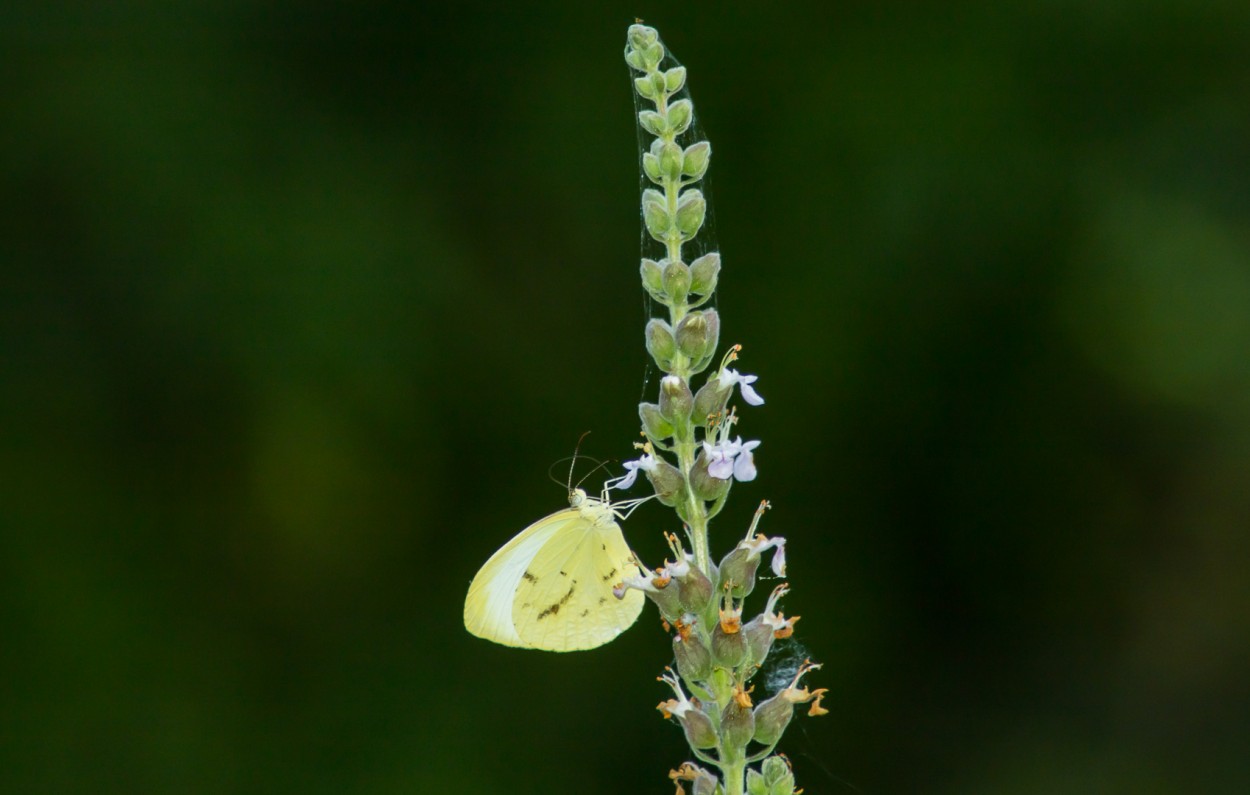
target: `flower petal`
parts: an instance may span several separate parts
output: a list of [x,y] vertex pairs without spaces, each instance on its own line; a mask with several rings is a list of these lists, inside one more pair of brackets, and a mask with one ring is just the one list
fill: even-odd
[[757,471],[753,461],[753,455],[749,449],[744,449],[740,454],[736,456],[733,462],[733,475],[735,479],[741,482],[747,482],[753,480],[757,475]]

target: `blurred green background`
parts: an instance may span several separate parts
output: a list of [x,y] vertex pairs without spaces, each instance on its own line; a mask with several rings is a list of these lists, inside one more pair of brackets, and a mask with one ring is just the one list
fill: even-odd
[[[431,4],[314,2],[8,3],[0,13],[1,319],[0,790],[7,792],[670,793],[664,772],[686,758],[680,734],[654,711],[669,647],[654,619],[593,653],[552,655],[504,649],[467,636],[460,623],[463,594],[476,568],[510,535],[565,500],[546,472],[588,428],[590,455],[627,457],[644,375],[635,138],[623,34],[636,15],[655,25],[688,69],[697,109],[715,151],[710,176],[725,267],[719,301],[727,342],[739,341],[768,405],[748,412],[741,430],[761,440],[759,480],[736,489],[715,543],[724,551],[763,496],[775,503],[766,529],[788,536],[799,642],[826,666],[810,682],[830,689],[828,718],[798,720],[783,745],[808,793],[1247,793],[1250,778],[1250,5],[1241,3],[699,3]],[[648,505],[625,526],[632,543],[654,562],[672,514]]]

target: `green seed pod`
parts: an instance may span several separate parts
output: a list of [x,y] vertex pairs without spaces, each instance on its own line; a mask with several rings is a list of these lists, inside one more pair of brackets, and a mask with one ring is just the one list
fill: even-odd
[[683,378],[673,375],[662,377],[660,385],[659,410],[663,417],[671,422],[675,428],[689,427],[690,418],[693,407],[693,394]]
[[756,665],[762,665],[766,659],[775,638],[775,629],[764,620],[762,616],[757,616],[745,625],[742,631],[746,638],[751,662]]
[[690,289],[692,278],[691,270],[687,265],[679,261],[666,262],[663,272],[663,283],[664,289],[670,301],[675,304],[684,304]]
[[732,385],[722,386],[715,377],[711,377],[696,393],[692,415],[697,422],[703,423],[711,416],[720,414],[726,407],[728,399],[732,392]]
[[645,595],[654,603],[665,620],[672,622],[676,621],[682,614],[678,596],[678,588],[672,585],[670,580],[662,579],[657,571],[657,576],[650,581],[654,589],[644,591]]
[[719,270],[721,266],[719,253],[713,252],[697,258],[690,264],[691,278],[690,291],[700,295],[707,295],[713,292],[717,286]]
[[735,598],[742,598],[748,595],[753,590],[757,571],[761,558],[758,552],[753,553],[751,548],[740,545],[726,555],[722,560],[719,568],[721,576],[720,587],[725,588],[731,588],[730,594]]
[[678,671],[687,683],[705,681],[712,672],[712,660],[708,635],[698,624],[697,617],[687,614],[676,624],[678,631],[673,640],[673,650]]
[[652,318],[647,324],[645,334],[647,350],[653,357],[658,367],[666,372],[672,371],[672,358],[677,354],[677,348],[672,329],[666,321],[658,318]]
[[739,749],[745,747],[751,740],[755,732],[755,720],[749,695],[739,688],[735,687],[733,696],[723,710],[721,716],[721,731],[722,747],[728,749]]
[[706,201],[700,190],[692,188],[683,192],[679,198],[675,219],[676,226],[683,236],[683,240],[689,240],[696,235],[703,224],[706,212]]
[[712,476],[708,471],[708,461],[705,453],[701,450],[690,473],[690,483],[692,491],[697,497],[706,501],[712,501],[718,499],[727,493],[731,484],[731,479],[720,479]]
[[679,587],[679,599],[685,611],[699,615],[706,609],[712,598],[713,588],[712,581],[693,563],[686,561],[673,564],[670,568]]
[[659,263],[649,259],[641,259],[640,274],[644,288],[655,300],[666,303],[667,297],[663,283],[663,271]]
[[644,432],[649,438],[659,441],[669,438],[674,434],[674,427],[664,418],[657,404],[643,402],[639,406],[639,414]]
[[667,507],[674,507],[683,497],[685,493],[685,481],[680,471],[666,461],[658,460],[655,467],[645,473],[654,488],[658,500]]
[[710,142],[703,141],[694,144],[686,148],[683,155],[683,164],[682,169],[684,175],[694,180],[701,179],[706,173],[709,163],[711,151]]
[[741,617],[726,616],[724,611],[721,611],[721,618],[711,630],[711,655],[718,665],[726,667],[736,667],[744,663],[751,652],[746,646],[746,635],[742,634]]
[[780,740],[793,716],[794,710],[794,704],[779,693],[760,703],[754,710],[755,725],[754,740],[766,746],[771,746]]
[[668,127],[672,130],[674,135],[678,135],[686,131],[689,127],[693,118],[693,106],[690,100],[686,99],[672,103],[668,108],[666,117]]
[[718,745],[719,738],[709,716],[697,708],[692,708],[677,717],[682,726],[687,740],[690,746],[695,749],[704,749],[713,748]]

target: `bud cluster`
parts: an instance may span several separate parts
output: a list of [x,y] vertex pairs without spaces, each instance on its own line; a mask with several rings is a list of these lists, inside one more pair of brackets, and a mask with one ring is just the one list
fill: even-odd
[[[629,28],[624,59],[635,73],[634,86],[642,105],[637,121],[651,140],[642,155],[642,170],[651,184],[641,194],[641,216],[647,235],[663,247],[662,257],[641,259],[640,274],[644,291],[667,312],[645,324],[645,346],[662,375],[655,401],[639,404],[642,456],[625,464],[627,473],[610,487],[628,489],[643,472],[661,503],[675,509],[693,549],[688,552],[677,534],[665,534],[673,557],[653,571],[639,562],[639,573],[617,586],[617,596],[637,588],[656,604],[671,635],[675,667],[660,678],[675,694],[657,708],[680,725],[695,758],[718,769],[719,776],[690,762],[669,773],[680,795],[689,783],[695,793],[734,795],[791,795],[796,785],[787,760],[771,753],[791,719],[796,704],[810,703],[810,715],[825,713],[819,702],[825,691],[799,688],[799,679],[818,666],[806,661],[788,687],[755,704],[750,680],[766,660],[775,639],[790,637],[798,617],[787,618],[776,609],[789,586],[775,586],[762,613],[744,622],[745,599],[755,590],[764,554],[771,551],[772,576],[785,577],[785,539],[756,533],[767,502],[761,504],[744,538],[716,564],[711,561],[707,524],[721,509],[734,482],[755,479],[754,442],[733,433],[738,421],[735,389],[743,402],[754,407],[765,403],[752,385],[758,378],[731,369],[742,347],[733,344],[696,389],[693,381],[716,361],[722,323],[717,312],[708,306],[720,280],[721,256],[713,251],[686,262],[682,249],[703,229],[708,200],[695,185],[706,175],[711,155],[710,143],[693,139],[694,107],[687,90],[685,67],[663,68],[667,55],[655,29],[637,23]],[[758,771],[747,766],[762,761]]]

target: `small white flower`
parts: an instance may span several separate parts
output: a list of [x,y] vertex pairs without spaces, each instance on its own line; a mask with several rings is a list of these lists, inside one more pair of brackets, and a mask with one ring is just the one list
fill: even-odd
[[753,461],[752,451],[761,444],[757,439],[743,443],[740,436],[735,443],[738,447],[738,452],[733,464],[733,475],[735,479],[741,482],[751,481],[757,476],[757,471]]
[[703,442],[703,450],[708,462],[708,472],[712,477],[723,480],[729,480],[734,474],[734,459],[741,449],[739,442],[726,440],[713,445]]
[[652,472],[658,467],[658,463],[652,455],[646,454],[636,460],[623,462],[622,466],[627,470],[626,474],[608,484],[608,488],[622,490],[630,488],[636,480],[639,471]]
[[726,368],[720,374],[718,379],[721,385],[732,388],[736,383],[739,387],[742,397],[748,404],[757,406],[764,404],[764,400],[751,385],[757,380],[759,376],[748,374],[741,374],[731,368]]

